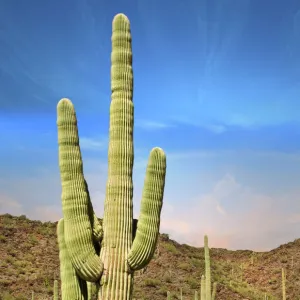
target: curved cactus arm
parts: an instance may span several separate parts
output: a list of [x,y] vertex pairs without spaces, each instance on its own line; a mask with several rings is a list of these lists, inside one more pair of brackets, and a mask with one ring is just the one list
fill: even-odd
[[155,251],[159,233],[160,219],[165,183],[166,165],[166,156],[162,149],[158,148],[155,148],[151,151],[147,168],[141,205],[140,217],[137,226],[137,232],[127,259],[128,264],[132,270],[138,270],[144,268],[151,260]]
[[67,99],[61,99],[57,106],[57,117],[59,151],[59,162],[62,186],[62,201],[64,220],[65,243],[69,254],[70,259],[78,275],[84,280],[93,282],[100,279],[103,269],[103,265],[99,257],[96,252],[93,241],[93,230],[91,224],[94,219],[91,209],[91,205],[89,195],[83,173],[83,167],[79,143],[76,114],[72,102]]
[[65,242],[64,233],[64,220],[60,219],[57,225],[57,232],[59,251],[60,266],[61,288],[61,299],[64,300],[74,299],[81,300],[87,300],[87,287],[86,282],[77,275],[75,270],[70,260]]

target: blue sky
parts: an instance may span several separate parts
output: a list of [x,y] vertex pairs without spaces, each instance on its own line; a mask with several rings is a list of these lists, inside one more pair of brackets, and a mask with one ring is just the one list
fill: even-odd
[[209,234],[211,246],[238,249],[268,250],[299,237],[300,222],[300,4],[298,0],[273,1],[269,0],[225,0],[221,1],[201,0],[172,1],[144,0],[121,1],[71,0],[42,2],[35,0],[22,1],[13,0],[1,2],[0,19],[0,124],[1,128],[0,213],[25,214],[32,219],[57,220],[61,217],[60,188],[56,119],[56,104],[64,96],[72,100],[77,113],[85,173],[96,212],[102,217],[106,181],[110,90],[111,23],[115,13],[124,12],[131,21],[134,73],[135,137],[134,197],[135,215],[137,218],[148,154],[152,147],[159,146],[165,150],[168,164],[161,230],[180,242],[202,247],[204,234]]

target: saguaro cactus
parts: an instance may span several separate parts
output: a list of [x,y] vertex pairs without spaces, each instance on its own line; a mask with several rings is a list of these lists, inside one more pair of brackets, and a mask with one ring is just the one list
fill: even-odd
[[282,299],[285,300],[286,300],[286,273],[284,268],[282,268]]
[[169,291],[167,291],[167,300],[171,300],[171,295]]
[[56,280],[54,280],[53,293],[53,300],[58,300],[58,281]]
[[206,282],[205,286],[206,290],[206,300],[211,300],[211,277],[210,260],[208,242],[208,237],[209,236],[205,235],[204,239],[204,243],[205,261],[205,278]]
[[[134,156],[133,145],[133,126],[134,108],[132,100],[133,92],[133,80],[131,38],[130,24],[128,18],[122,14],[117,14],[113,20],[111,66],[111,95],[107,185],[102,228],[99,223],[94,213],[89,196],[88,188],[84,178],[82,161],[79,143],[76,114],[72,102],[67,99],[62,99],[57,106],[58,120],[59,161],[62,186],[62,194],[63,218],[58,225],[62,248],[61,260],[62,268],[70,271],[63,273],[65,281],[69,278],[74,285],[82,282],[78,279],[90,282],[100,282],[98,299],[130,300],[132,296],[133,275],[135,271],[141,269],[147,265],[151,259],[155,250],[159,232],[160,220],[165,181],[166,165],[166,158],[162,149],[156,147],[151,151],[146,173],[140,216],[135,233],[134,227],[132,197],[133,193],[132,172]],[[85,299],[86,295],[82,296],[73,299]],[[86,285],[83,292],[86,293]]]

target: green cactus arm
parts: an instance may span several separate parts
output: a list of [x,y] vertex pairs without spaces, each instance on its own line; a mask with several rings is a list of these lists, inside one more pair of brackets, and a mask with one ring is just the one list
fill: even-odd
[[195,291],[194,299],[197,300],[198,300],[198,291]]
[[32,300],[34,300],[34,291],[32,291]]
[[128,255],[127,262],[132,270],[139,270],[146,266],[152,258],[155,251],[159,233],[160,219],[164,189],[165,184],[166,164],[166,157],[162,149],[158,148],[155,148],[151,151],[147,168],[142,199],[141,206],[140,217],[137,226],[137,230],[135,238],[129,254]]
[[70,260],[65,242],[64,225],[64,219],[60,219],[57,225],[57,232],[59,251],[60,268],[61,288],[61,299],[64,300],[76,299],[77,300],[87,300],[87,287],[86,282],[77,275],[75,270]]
[[103,270],[103,265],[95,249],[93,239],[93,231],[91,223],[93,223],[94,217],[91,210],[92,206],[83,173],[83,168],[79,142],[76,114],[72,102],[67,99],[61,99],[57,106],[57,117],[59,151],[59,162],[62,186],[62,202],[64,219],[65,241],[71,262],[79,276],[84,280],[93,282],[99,280]]

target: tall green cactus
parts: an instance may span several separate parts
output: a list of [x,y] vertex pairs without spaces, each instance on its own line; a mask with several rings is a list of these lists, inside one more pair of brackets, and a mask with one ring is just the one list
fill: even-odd
[[149,263],[155,250],[159,232],[160,220],[165,181],[166,165],[166,158],[162,149],[156,147],[151,151],[146,173],[145,184],[141,204],[141,212],[136,231],[134,233],[133,207],[132,202],[133,191],[132,172],[134,155],[133,146],[133,125],[134,109],[132,100],[133,92],[133,77],[130,22],[124,14],[117,14],[113,20],[111,66],[111,95],[110,118],[108,164],[108,176],[104,209],[103,228],[99,224],[94,212],[89,196],[88,188],[83,175],[83,167],[79,143],[76,114],[71,101],[67,99],[61,99],[57,106],[58,120],[57,118],[59,149],[59,159],[62,187],[63,220],[58,223],[58,230],[61,244],[60,249],[63,300],[68,299],[86,299],[86,283],[80,296],[66,296],[69,292],[69,286],[77,287],[73,289],[77,292],[82,281],[100,282],[98,299],[104,300],[113,299],[120,300],[132,298],[133,275],[135,271],[143,268]]
[[211,300],[211,277],[210,260],[208,242],[208,237],[209,236],[205,235],[204,239],[204,243],[205,261],[205,278],[206,282],[205,286],[206,290],[206,299],[204,300]]
[[284,268],[282,268],[282,299],[285,300],[286,300],[286,273]]

